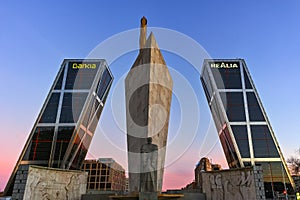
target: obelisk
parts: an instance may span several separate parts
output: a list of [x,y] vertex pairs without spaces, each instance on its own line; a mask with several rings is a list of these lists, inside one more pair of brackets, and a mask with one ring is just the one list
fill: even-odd
[[152,32],[146,41],[147,33],[147,20],[144,16],[141,20],[140,34],[140,38],[139,42],[140,46],[140,50],[138,55],[125,80],[126,110],[127,136],[128,158],[129,182],[129,191],[132,193],[136,193],[140,192],[140,187],[141,181],[140,177],[141,171],[141,147],[145,144],[147,144],[147,138],[151,136],[153,144],[157,145],[158,149],[157,168],[157,178],[156,191],[161,193],[162,187],[167,141],[171,100],[172,96],[172,90],[173,82],[170,74],[158,45]]

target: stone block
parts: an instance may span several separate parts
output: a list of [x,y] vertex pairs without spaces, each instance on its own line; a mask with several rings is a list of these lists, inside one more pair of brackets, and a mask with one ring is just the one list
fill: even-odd
[[65,170],[35,166],[30,166],[28,175],[28,179],[26,184],[26,188],[25,187],[25,183],[19,184],[21,185],[21,189],[25,189],[24,195],[24,199],[32,200],[49,199],[56,199],[65,200],[69,199],[76,200],[81,200],[81,195],[86,193],[87,177],[87,172],[67,170]]
[[206,200],[206,197],[204,193],[184,193],[184,197],[183,197],[180,199],[187,200]]
[[139,200],[157,200],[158,198],[158,193],[156,192],[140,192],[139,195]]
[[254,172],[252,167],[244,167],[246,168],[228,170],[205,172],[201,173],[202,179],[202,185],[203,193],[206,193],[207,200],[224,199],[222,200],[243,199],[252,200],[257,199],[258,194],[260,190],[258,189],[259,187],[263,188],[263,183],[254,178],[259,175]]

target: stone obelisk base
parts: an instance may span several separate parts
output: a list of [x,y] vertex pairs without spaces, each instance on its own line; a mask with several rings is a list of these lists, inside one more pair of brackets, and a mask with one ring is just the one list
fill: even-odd
[[139,195],[139,200],[158,200],[158,193],[156,192],[140,192]]
[[109,196],[110,199],[115,200],[142,200],[140,199],[147,200],[182,200],[184,199],[184,195],[182,194],[159,194],[156,192],[140,192],[140,193],[135,195],[119,196]]

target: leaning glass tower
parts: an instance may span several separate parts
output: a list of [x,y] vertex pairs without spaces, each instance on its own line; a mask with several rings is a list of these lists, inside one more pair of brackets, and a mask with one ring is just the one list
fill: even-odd
[[105,60],[99,59],[65,59],[62,64],[48,95],[19,158],[5,189],[5,195],[12,195],[13,199],[18,199],[14,194],[21,196],[25,187],[27,170],[29,165],[35,165],[66,169],[80,169],[86,155],[97,125],[112,83],[113,77]]
[[274,197],[277,193],[281,194],[285,191],[292,194],[294,184],[289,172],[285,161],[263,106],[246,65],[244,59],[233,59],[229,60],[219,59],[205,59],[201,75],[201,80],[206,96],[218,133],[228,164],[230,168],[238,168],[246,166],[261,165],[263,169],[264,180],[266,197]]

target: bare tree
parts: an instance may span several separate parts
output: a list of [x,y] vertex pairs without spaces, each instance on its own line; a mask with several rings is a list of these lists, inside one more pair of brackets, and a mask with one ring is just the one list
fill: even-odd
[[287,159],[287,163],[288,163],[291,170],[291,174],[294,175],[300,175],[300,148],[296,150],[296,156],[291,156],[291,157]]

